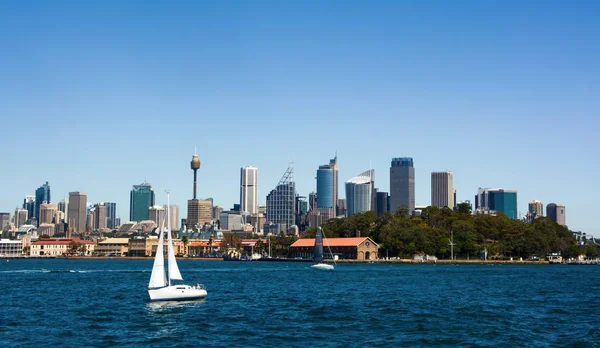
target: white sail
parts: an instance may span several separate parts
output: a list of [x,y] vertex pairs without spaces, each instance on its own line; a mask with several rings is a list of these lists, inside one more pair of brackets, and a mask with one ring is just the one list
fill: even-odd
[[163,287],[167,285],[164,263],[164,246],[163,248],[164,240],[164,220],[163,225],[160,229],[160,235],[156,251],[156,254],[152,271],[148,288],[158,288]]
[[171,234],[170,203],[169,194],[168,196],[167,211],[166,218],[168,225],[168,270],[169,284],[171,280],[183,280],[177,264],[174,252]]

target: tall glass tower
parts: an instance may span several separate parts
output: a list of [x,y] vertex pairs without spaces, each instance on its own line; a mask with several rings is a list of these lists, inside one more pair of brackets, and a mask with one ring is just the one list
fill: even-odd
[[325,208],[332,209],[335,216],[338,199],[338,178],[339,172],[337,162],[337,155],[332,159],[331,159],[329,164],[319,166],[316,177],[317,183],[317,208]]
[[144,181],[141,185],[134,185],[130,193],[130,221],[136,221],[138,222],[150,219],[149,218],[149,207],[154,206],[155,204],[155,195],[154,190],[150,184]]
[[36,219],[39,223],[40,219],[40,208],[41,204],[48,203],[50,203],[50,187],[48,182],[46,180],[46,183],[37,189],[36,188],[35,195],[35,210],[34,210]]
[[390,173],[390,211],[393,215],[399,208],[405,208],[408,210],[408,214],[411,215],[415,208],[415,176],[413,159],[409,157],[405,157],[403,158],[393,158],[391,162]]

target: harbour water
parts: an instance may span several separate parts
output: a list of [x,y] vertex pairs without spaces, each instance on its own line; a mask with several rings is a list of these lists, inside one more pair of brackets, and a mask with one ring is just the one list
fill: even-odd
[[146,289],[153,260],[13,260],[0,266],[0,346],[166,346],[370,346],[599,346],[600,339],[600,266],[536,265],[467,265],[341,264],[333,271],[315,271],[306,263],[266,262],[228,262],[181,260],[179,266],[187,284],[204,283],[209,296],[203,301],[150,303]]

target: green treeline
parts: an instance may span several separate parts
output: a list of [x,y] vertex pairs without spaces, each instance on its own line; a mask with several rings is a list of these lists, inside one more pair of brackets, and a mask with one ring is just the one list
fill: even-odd
[[[452,231],[454,246],[454,254],[456,258],[479,258],[483,250],[487,249],[489,259],[515,257],[526,259],[536,257],[543,259],[547,254],[559,252],[565,257],[575,257],[580,254],[585,254],[589,257],[598,257],[598,249],[593,246],[579,248],[571,231],[548,218],[542,217],[529,224],[523,221],[511,219],[502,214],[493,215],[471,214],[470,207],[464,203],[456,211],[446,208],[429,207],[424,209],[420,217],[410,216],[407,210],[401,209],[394,215],[388,213],[380,218],[372,211],[353,215],[346,218],[332,219],[321,225],[326,237],[370,237],[384,249],[389,257],[411,258],[414,254],[423,252],[444,259],[450,258],[451,250],[449,245]],[[302,237],[315,237],[315,228],[304,231]]]

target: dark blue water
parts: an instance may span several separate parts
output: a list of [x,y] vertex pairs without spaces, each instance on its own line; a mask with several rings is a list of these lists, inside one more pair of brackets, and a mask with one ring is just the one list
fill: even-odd
[[182,274],[188,283],[205,283],[209,296],[203,301],[180,303],[150,303],[146,292],[152,261],[112,260],[12,260],[0,265],[0,346],[241,346],[487,346],[598,346],[600,342],[600,266],[480,265],[427,265],[341,264],[333,271],[313,271],[307,263],[188,261],[179,262]]

